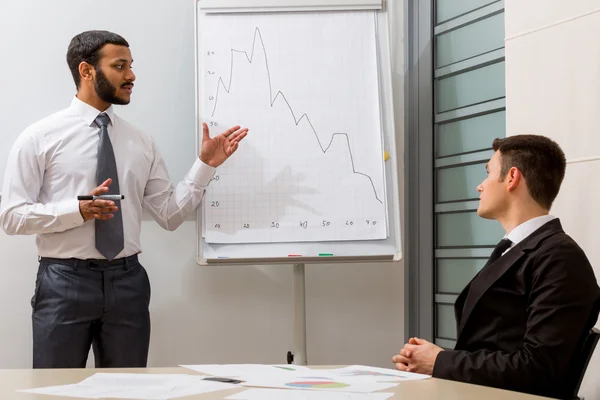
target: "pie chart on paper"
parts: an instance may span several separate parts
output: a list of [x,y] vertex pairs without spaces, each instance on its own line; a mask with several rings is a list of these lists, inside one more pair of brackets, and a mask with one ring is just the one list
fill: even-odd
[[345,388],[351,385],[343,383],[338,382],[326,381],[299,381],[295,382],[286,383],[286,386],[295,388],[310,389],[334,389]]

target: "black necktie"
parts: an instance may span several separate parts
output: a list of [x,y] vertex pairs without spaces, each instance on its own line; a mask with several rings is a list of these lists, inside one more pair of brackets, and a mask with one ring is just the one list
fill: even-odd
[[512,242],[510,239],[504,238],[497,244],[490,256],[486,264],[486,266],[491,264],[501,257],[504,252],[508,249],[509,249],[512,244]]
[[[99,136],[97,174],[96,173],[97,186],[102,183],[107,179],[111,177],[112,181],[107,194],[119,194],[119,182],[115,157],[113,149],[108,133],[108,126],[110,119],[106,114],[102,113],[94,121],[100,128]],[[115,205],[119,208],[112,219],[106,220],[95,220],[95,245],[99,252],[109,261],[113,260],[124,248],[124,239],[122,215],[120,201],[115,201]]]

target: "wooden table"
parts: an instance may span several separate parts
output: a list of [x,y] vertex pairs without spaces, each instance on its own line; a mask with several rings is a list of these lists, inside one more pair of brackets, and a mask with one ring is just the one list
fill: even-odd
[[[24,389],[77,383],[97,372],[144,373],[160,373],[195,374],[195,372],[184,368],[114,369],[46,369],[28,370],[24,369],[0,370],[0,400],[74,400],[72,398],[15,392],[18,389]],[[545,398],[514,392],[432,378],[427,380],[402,382],[398,386],[383,391],[397,393],[392,399],[457,400],[505,400],[509,399],[522,400],[544,399]],[[240,388],[180,398],[187,400],[213,400],[222,399],[232,394],[245,390],[247,388]]]

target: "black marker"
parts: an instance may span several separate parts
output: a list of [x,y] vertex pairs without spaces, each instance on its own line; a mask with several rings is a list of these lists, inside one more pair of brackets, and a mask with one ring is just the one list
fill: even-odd
[[208,377],[203,379],[204,380],[213,381],[225,383],[238,384],[242,382],[241,380],[233,379],[233,378],[213,377]]
[[93,200],[97,199],[108,200],[120,200],[124,199],[124,195],[100,195],[96,196],[90,195],[80,195],[76,197],[79,200]]

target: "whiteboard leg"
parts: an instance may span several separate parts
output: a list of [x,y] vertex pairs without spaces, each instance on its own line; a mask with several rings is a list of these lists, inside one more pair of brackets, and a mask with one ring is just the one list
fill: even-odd
[[295,264],[294,267],[294,313],[295,317],[294,322],[294,351],[292,359],[294,365],[307,365],[306,344],[306,321],[305,298],[305,264]]

